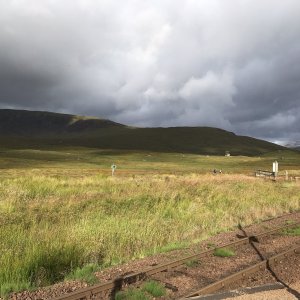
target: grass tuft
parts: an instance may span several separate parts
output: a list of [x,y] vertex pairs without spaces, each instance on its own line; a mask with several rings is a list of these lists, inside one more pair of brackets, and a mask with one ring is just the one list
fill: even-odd
[[160,283],[157,282],[153,280],[152,280],[143,284],[142,290],[147,292],[153,296],[154,297],[160,297],[166,294],[166,290],[164,286]]
[[182,243],[176,242],[172,243],[166,245],[159,248],[158,251],[160,253],[164,253],[176,250],[179,250],[187,247],[189,245],[185,242],[180,242]]
[[284,236],[285,235],[294,236],[300,236],[300,227],[295,227],[297,228],[290,228],[283,231]]
[[215,249],[215,250],[213,254],[214,256],[223,257],[231,257],[235,255],[235,252],[233,250],[226,248],[219,248]]
[[200,262],[197,260],[188,260],[190,261],[186,261],[185,264],[186,266],[191,268],[199,266]]
[[99,266],[95,264],[87,264],[81,268],[77,268],[64,278],[67,280],[79,280],[84,281],[89,284],[94,284],[99,281],[98,280],[94,273],[98,270],[99,270]]
[[0,285],[0,297],[2,298],[6,298],[9,293],[18,291],[27,290],[31,290],[32,287],[30,283],[28,282],[19,282],[15,283],[11,282],[12,283],[7,282],[5,283]]
[[209,242],[208,244],[207,242],[207,247],[210,248],[216,248],[216,244],[214,243]]
[[116,294],[115,299],[116,300],[150,300],[150,297],[147,295],[142,290],[138,289],[129,288],[129,289],[125,291],[121,291]]
[[286,219],[285,224],[290,225],[295,223],[295,221],[293,220],[287,220]]

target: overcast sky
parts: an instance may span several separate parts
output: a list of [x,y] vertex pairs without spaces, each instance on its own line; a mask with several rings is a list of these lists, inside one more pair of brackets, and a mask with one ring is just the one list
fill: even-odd
[[300,0],[109,0],[0,0],[0,108],[18,108],[34,110],[45,110],[103,117],[129,125],[144,126],[210,126],[222,128],[241,134],[277,141],[300,140]]

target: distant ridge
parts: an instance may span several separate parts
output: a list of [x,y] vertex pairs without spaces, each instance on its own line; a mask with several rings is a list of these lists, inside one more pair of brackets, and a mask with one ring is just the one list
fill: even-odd
[[109,120],[101,119],[94,117],[86,117],[68,114],[63,114],[50,112],[40,111],[17,110],[7,109],[0,109],[0,134],[24,134],[29,133],[33,134],[38,133],[53,133],[74,132],[78,132],[88,130],[93,130],[101,128],[105,128],[115,126],[125,126]]
[[294,141],[296,142],[291,142],[285,145],[285,147],[293,149],[300,150],[300,141]]
[[266,141],[244,136],[240,136],[222,129],[207,127],[181,127],[159,128],[137,128],[131,127],[108,120],[91,117],[86,117],[67,114],[63,114],[48,112],[4,109],[0,109],[0,146],[9,147],[15,147],[44,148],[56,146],[72,147],[77,146],[90,147],[103,149],[170,152],[190,153],[220,155],[224,155],[225,151],[229,151],[233,155],[248,155],[252,156],[274,151],[286,150],[287,148]]

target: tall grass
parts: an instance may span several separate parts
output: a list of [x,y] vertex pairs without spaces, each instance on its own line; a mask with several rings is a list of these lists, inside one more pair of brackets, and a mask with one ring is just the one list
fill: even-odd
[[217,232],[224,231],[240,222],[247,224],[271,216],[299,209],[299,185],[295,184],[289,185],[264,181],[241,175],[224,175],[220,176],[191,174],[185,175],[149,175],[130,177],[110,177],[102,175],[88,175],[80,177],[57,177],[49,175],[37,175],[35,170],[26,170],[26,176],[15,173],[13,177],[0,177],[0,294],[12,290],[47,285],[63,279],[71,272],[87,264],[92,263],[104,267],[141,257],[197,241]]
[[[269,166],[279,154],[267,155],[261,158],[237,157],[226,158],[176,154],[121,152],[79,148],[58,149],[55,145],[53,149],[37,150],[23,149],[15,150],[7,149],[0,152],[0,165],[2,169],[0,175],[0,289],[2,294],[8,291],[49,284],[62,279],[70,273],[74,275],[78,270],[82,270],[90,263],[104,267],[137,257],[142,257],[149,254],[177,249],[219,231],[225,230],[238,222],[250,223],[255,220],[286,211],[297,209],[299,205],[299,185],[295,183],[273,183],[260,181],[239,175],[215,176],[203,175],[215,167],[221,168],[227,173],[252,173],[253,169]],[[294,153],[285,153],[280,165],[289,170],[289,174],[298,174],[299,156]],[[112,160],[118,164],[116,178],[108,177]],[[170,174],[168,175],[152,175],[157,172]],[[169,175],[175,172],[182,175]],[[149,175],[139,176],[140,172]]]

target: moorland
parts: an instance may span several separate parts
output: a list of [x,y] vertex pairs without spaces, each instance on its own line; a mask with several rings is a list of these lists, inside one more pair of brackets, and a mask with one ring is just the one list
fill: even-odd
[[[76,143],[80,136],[68,141],[66,132],[55,140],[55,133],[50,140],[44,132],[37,135],[15,132],[8,134],[2,131],[0,155],[0,290],[2,296],[11,291],[36,288],[72,278],[73,271],[92,264],[94,270],[155,254],[180,248],[197,243],[216,233],[229,230],[240,223],[246,225],[285,213],[300,210],[300,188],[299,181],[272,180],[253,177],[255,169],[271,170],[273,160],[279,161],[279,175],[300,176],[300,153],[262,141],[252,149],[250,143],[246,152],[231,140],[230,152],[240,154],[224,157],[224,147],[210,143],[211,150],[184,151],[174,143],[167,149],[124,149],[105,146]],[[117,167],[114,176],[110,173],[113,162]],[[205,136],[198,135],[191,140],[205,140]],[[212,174],[213,169],[221,169],[222,173]],[[262,149],[262,144],[271,147]]]

